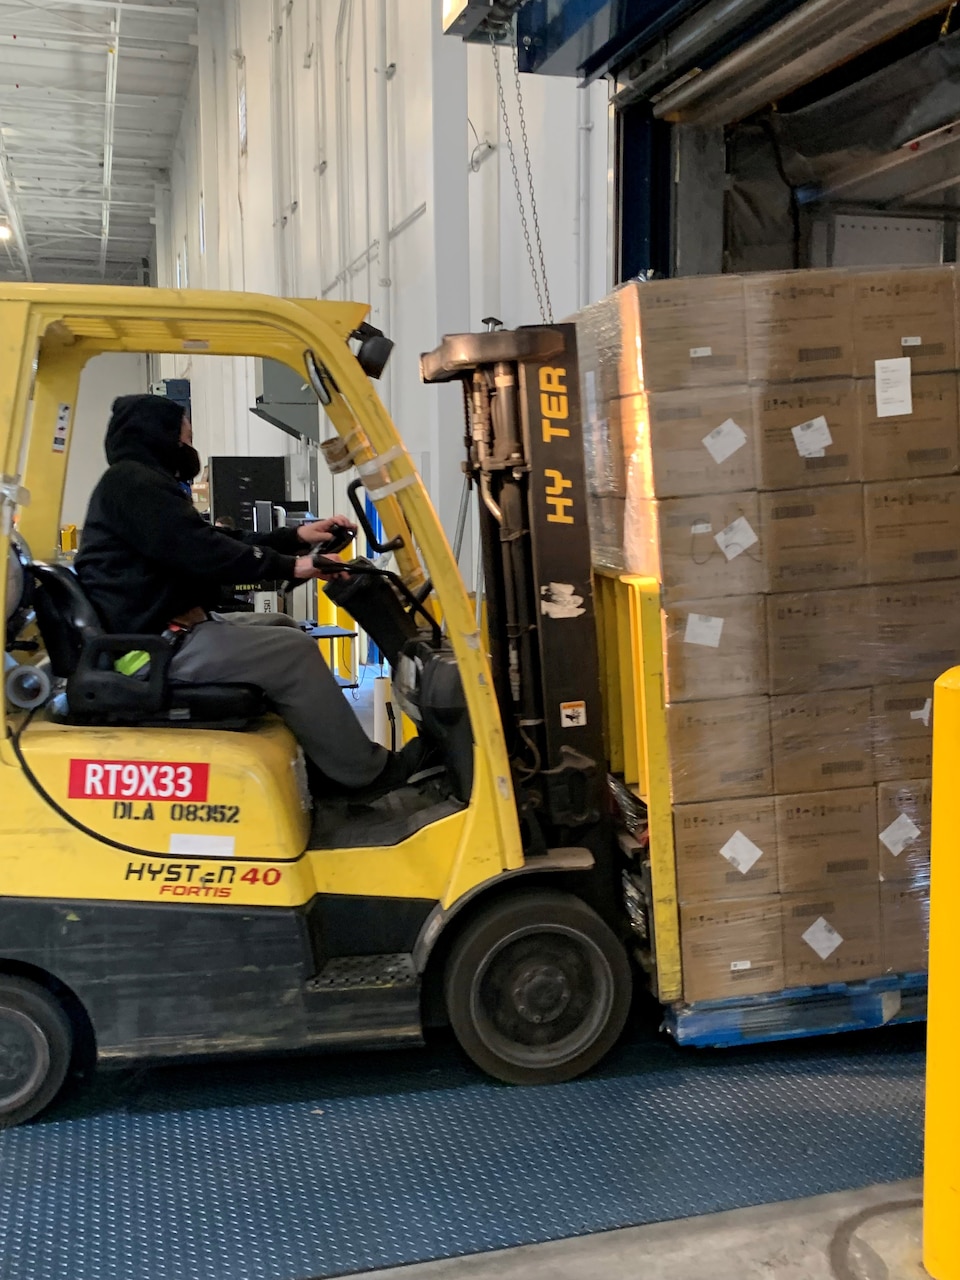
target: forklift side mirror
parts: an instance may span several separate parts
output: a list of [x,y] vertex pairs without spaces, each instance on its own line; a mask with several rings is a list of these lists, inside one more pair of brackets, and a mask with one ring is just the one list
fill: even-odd
[[363,370],[371,379],[378,380],[382,375],[395,344],[378,329],[364,322],[352,336],[358,339],[360,344],[357,353],[357,358]]

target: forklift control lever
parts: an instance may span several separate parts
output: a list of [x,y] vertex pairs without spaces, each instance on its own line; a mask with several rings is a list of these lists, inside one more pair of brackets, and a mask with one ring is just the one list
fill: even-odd
[[358,490],[362,487],[363,481],[358,478],[351,482],[347,491],[349,500],[359,523],[367,539],[370,549],[377,554],[383,554],[398,549],[404,545],[403,537],[397,536],[385,543],[381,543],[378,539],[364,507],[358,496]]

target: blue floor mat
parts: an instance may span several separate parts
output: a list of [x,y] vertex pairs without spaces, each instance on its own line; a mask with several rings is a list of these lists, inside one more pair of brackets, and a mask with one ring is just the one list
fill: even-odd
[[573,1084],[537,1089],[499,1087],[476,1072],[448,1042],[422,1052],[166,1068],[99,1076],[86,1090],[30,1126],[0,1133],[0,1279],[5,1280],[306,1280],[489,1250],[914,1177],[920,1171],[923,1089],[923,1028],[913,1026],[791,1044],[716,1051],[686,1050],[638,1030],[597,1074]]

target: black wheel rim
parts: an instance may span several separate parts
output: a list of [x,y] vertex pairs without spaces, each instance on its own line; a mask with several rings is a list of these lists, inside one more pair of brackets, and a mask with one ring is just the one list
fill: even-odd
[[505,936],[484,958],[471,985],[471,1012],[476,1029],[487,1047],[508,1063],[527,1069],[545,1069],[564,1065],[591,1047],[606,1025],[614,1000],[614,976],[601,948],[589,937],[574,929],[555,924],[525,926]]
[[11,1112],[30,1100],[39,1090],[48,1073],[50,1065],[49,1045],[41,1027],[28,1015],[19,1009],[0,1009],[0,1115]]

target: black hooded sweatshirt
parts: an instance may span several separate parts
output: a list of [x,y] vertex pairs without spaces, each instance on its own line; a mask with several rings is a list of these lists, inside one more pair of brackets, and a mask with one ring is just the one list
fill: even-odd
[[183,409],[165,397],[140,395],[117,398],[104,442],[108,467],[91,496],[75,566],[80,582],[109,633],[160,634],[174,618],[197,606],[215,610],[224,585],[293,579],[295,556],[308,552],[295,530],[285,529],[264,535],[225,532],[205,522],[178,481],[178,468],[183,463],[179,443]]

